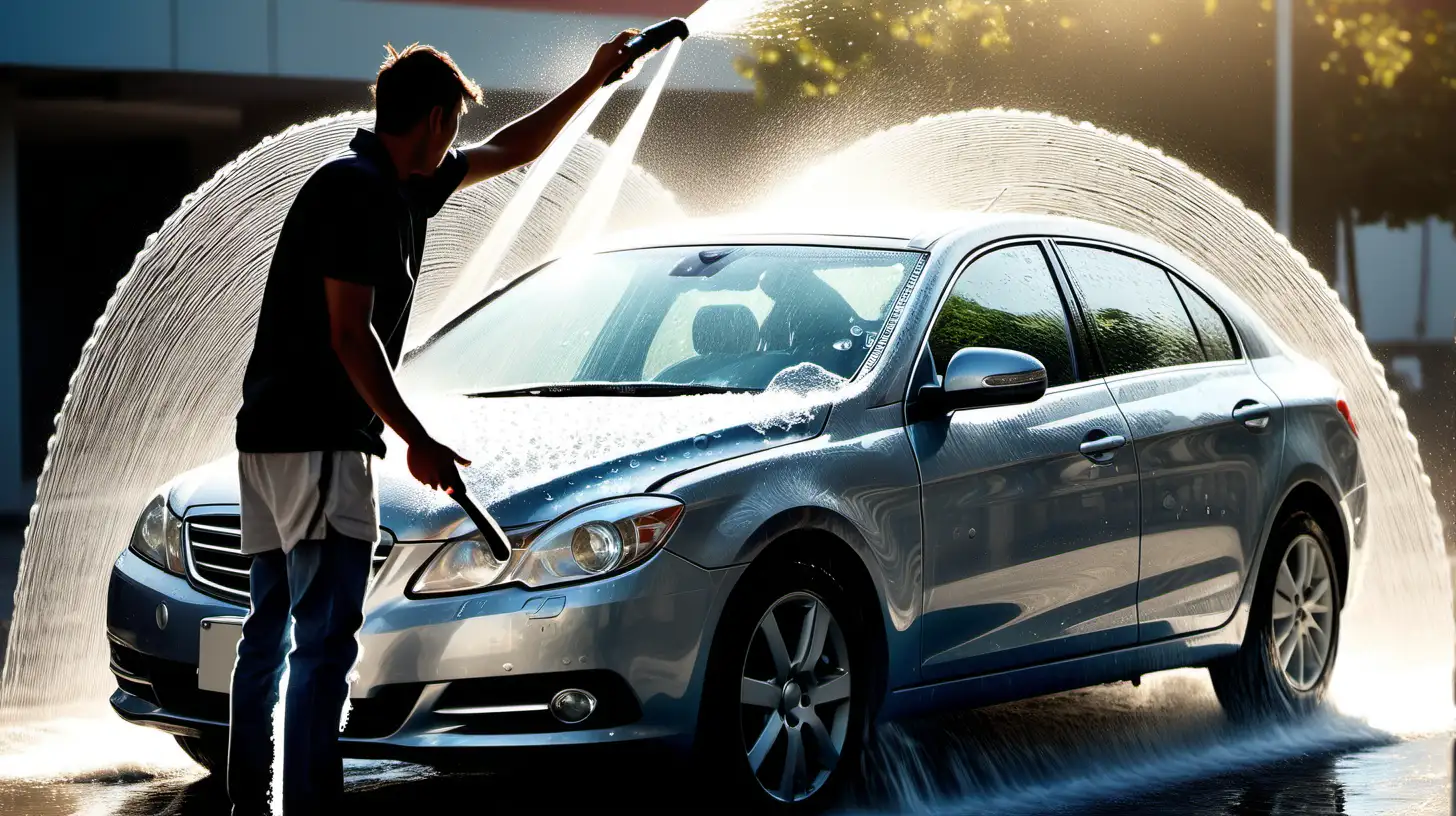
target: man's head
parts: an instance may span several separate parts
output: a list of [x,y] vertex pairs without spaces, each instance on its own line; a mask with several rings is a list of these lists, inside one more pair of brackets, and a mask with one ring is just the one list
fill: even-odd
[[398,52],[390,45],[386,46],[387,56],[371,89],[375,100],[377,133],[398,138],[410,147],[411,161],[407,171],[429,173],[439,166],[458,133],[459,120],[468,102],[482,103],[483,96],[479,86],[465,76],[447,54],[426,45],[414,44]]

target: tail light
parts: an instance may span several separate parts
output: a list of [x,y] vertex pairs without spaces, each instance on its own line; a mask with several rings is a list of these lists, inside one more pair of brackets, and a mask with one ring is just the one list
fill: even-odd
[[1350,408],[1348,402],[1343,398],[1337,400],[1336,406],[1339,413],[1343,416],[1350,428],[1353,434],[1358,437],[1358,429]]

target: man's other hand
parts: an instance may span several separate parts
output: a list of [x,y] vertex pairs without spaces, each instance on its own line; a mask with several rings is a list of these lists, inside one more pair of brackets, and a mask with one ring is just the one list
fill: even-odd
[[420,482],[435,489],[441,489],[449,493],[466,490],[456,464],[468,466],[472,463],[446,446],[432,439],[427,438],[408,447],[407,462],[411,474]]

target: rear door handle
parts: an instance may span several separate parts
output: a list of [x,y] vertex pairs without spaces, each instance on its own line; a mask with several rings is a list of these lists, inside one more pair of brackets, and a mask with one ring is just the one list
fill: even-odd
[[1095,463],[1100,464],[1106,464],[1112,461],[1115,451],[1126,445],[1126,437],[1119,435],[1110,435],[1100,431],[1093,431],[1086,440],[1081,443],[1079,449],[1081,453]]
[[1262,431],[1267,429],[1271,420],[1271,412],[1268,406],[1253,400],[1245,400],[1237,404],[1232,413],[1232,417],[1236,422],[1240,422],[1251,431]]

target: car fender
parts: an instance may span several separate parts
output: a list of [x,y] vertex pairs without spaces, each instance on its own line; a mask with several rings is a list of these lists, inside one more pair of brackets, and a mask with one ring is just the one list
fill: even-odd
[[918,473],[900,418],[899,405],[858,412],[866,419],[847,433],[829,432],[811,440],[723,462],[669,479],[657,489],[681,498],[688,508],[666,547],[678,555],[710,570],[752,563],[767,550],[796,533],[811,532],[833,536],[856,555],[874,588],[884,632],[890,670],[885,680],[890,688],[917,682],[920,660],[916,629],[922,602],[921,512]]

